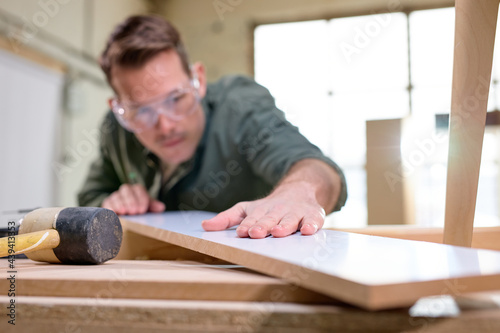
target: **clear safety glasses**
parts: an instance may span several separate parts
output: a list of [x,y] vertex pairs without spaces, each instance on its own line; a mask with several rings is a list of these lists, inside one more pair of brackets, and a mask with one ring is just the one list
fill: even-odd
[[198,90],[199,86],[197,78],[191,80],[189,84],[179,88],[170,93],[144,105],[137,105],[119,102],[116,98],[112,100],[112,111],[119,122],[123,127],[132,132],[141,132],[149,129],[157,124],[160,114],[164,115],[169,119],[173,121],[179,121],[193,113],[200,101]]

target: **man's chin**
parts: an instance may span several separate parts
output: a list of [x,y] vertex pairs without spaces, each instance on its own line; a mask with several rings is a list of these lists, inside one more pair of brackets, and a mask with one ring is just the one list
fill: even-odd
[[181,150],[171,151],[173,152],[164,153],[159,156],[163,162],[172,165],[178,165],[183,163],[189,160],[193,157],[194,154],[190,154],[186,153],[186,150],[185,150],[179,149]]

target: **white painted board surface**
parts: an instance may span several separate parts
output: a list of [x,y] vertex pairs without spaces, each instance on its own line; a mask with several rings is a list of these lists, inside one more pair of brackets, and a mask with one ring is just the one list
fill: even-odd
[[378,309],[412,305],[415,301],[424,296],[444,294],[459,295],[466,292],[485,290],[500,289],[500,251],[474,249],[424,242],[404,240],[327,230],[321,230],[312,236],[303,236],[299,233],[283,238],[268,237],[263,239],[238,238],[234,229],[214,232],[205,232],[201,226],[201,221],[215,215],[207,212],[169,212],[161,214],[150,214],[135,216],[127,216],[123,218],[129,230],[157,239],[220,258],[271,275],[367,309]]

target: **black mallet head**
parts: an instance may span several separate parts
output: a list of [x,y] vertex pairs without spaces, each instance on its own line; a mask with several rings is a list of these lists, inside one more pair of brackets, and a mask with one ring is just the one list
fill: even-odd
[[72,207],[68,208],[41,208],[28,213],[23,219],[19,230],[19,234],[54,228],[59,233],[60,243],[56,248],[27,253],[28,257],[33,260],[51,262],[58,262],[66,264],[99,264],[116,257],[120,249],[123,231],[118,216],[112,211],[107,209],[94,207]]

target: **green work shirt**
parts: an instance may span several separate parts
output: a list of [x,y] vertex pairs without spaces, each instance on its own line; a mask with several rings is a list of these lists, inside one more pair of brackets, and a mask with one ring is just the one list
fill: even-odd
[[203,210],[217,212],[225,210],[239,202],[257,199],[266,196],[287,172],[293,164],[302,159],[313,158],[321,160],[332,166],[340,176],[342,181],[341,195],[334,210],[339,210],[345,203],[347,195],[344,175],[339,167],[299,133],[298,129],[286,121],[283,112],[276,108],[274,100],[268,91],[251,79],[243,76],[227,76],[214,83],[208,85],[206,95],[201,102],[207,119],[202,139],[192,159],[180,165],[168,179],[162,179],[162,169],[159,159],[139,142],[133,133],[127,131],[120,126],[112,113],[108,113],[101,127],[100,156],[92,165],[83,187],[78,196],[79,204],[83,206],[100,206],[105,198],[125,183],[138,183],[144,185],[152,198],[156,198],[165,203],[167,210]]

